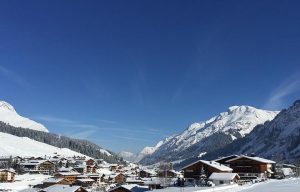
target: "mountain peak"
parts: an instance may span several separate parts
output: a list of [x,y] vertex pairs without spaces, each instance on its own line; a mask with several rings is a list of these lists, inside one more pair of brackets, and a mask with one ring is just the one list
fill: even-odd
[[16,112],[13,106],[7,102],[5,101],[1,101],[0,99],[0,110],[5,110],[13,112]]
[[228,109],[228,111],[233,111],[241,106],[230,106]]
[[255,110],[259,110],[257,108],[250,106],[244,105],[240,105],[242,106],[230,106],[228,109],[229,112],[235,111],[246,112],[244,111]]
[[5,101],[0,101],[0,121],[1,121],[12,126],[17,127],[26,128],[35,130],[40,131],[49,132],[47,128],[43,125],[27,118],[21,116],[17,113],[12,105]]

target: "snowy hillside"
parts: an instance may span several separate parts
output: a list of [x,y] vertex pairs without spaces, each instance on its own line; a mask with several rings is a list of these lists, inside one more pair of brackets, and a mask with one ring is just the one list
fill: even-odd
[[241,138],[250,133],[256,125],[272,120],[278,113],[277,111],[268,111],[259,109],[249,106],[230,106],[226,112],[223,112],[218,115],[213,117],[206,121],[192,124],[183,132],[175,136],[171,137],[166,141],[159,143],[159,147],[155,148],[151,154],[144,157],[140,162],[146,164],[152,164],[163,158],[170,161],[183,159],[187,157],[198,156],[201,154],[215,150],[224,146],[239,138]]
[[119,153],[117,154],[124,159],[124,160],[132,162],[135,162],[136,158],[136,155],[134,153],[126,151],[122,151]]
[[0,101],[0,121],[6,123],[15,127],[18,127],[27,128],[39,131],[49,132],[47,128],[41,124],[27,118],[20,116],[15,110],[13,106],[8,103],[4,101]]
[[0,132],[0,156],[33,156],[37,157],[38,156],[44,157],[46,154],[46,156],[53,155],[56,153],[67,157],[74,156],[86,156],[84,155],[66,148],[59,148],[43,143],[30,139],[26,137],[19,137],[9,134]]
[[254,131],[246,137],[243,141],[245,144],[236,146],[240,149],[236,153],[254,153],[258,155],[273,159],[277,161],[287,160],[294,161],[300,159],[300,100],[297,100],[290,108],[283,110],[278,115],[274,120],[267,123],[265,125],[256,127]]

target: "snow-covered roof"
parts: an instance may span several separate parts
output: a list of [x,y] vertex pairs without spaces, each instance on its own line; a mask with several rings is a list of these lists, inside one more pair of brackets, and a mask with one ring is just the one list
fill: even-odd
[[102,169],[97,169],[97,173],[106,175],[110,175],[114,173],[113,172],[107,169],[104,169],[100,168]]
[[140,171],[144,171],[152,175],[156,175],[156,172],[153,170],[148,169],[144,169]]
[[83,182],[96,182],[92,179],[88,178],[84,179],[77,179],[78,181]]
[[232,180],[236,177],[238,176],[239,179],[239,175],[236,173],[217,173],[215,172],[211,174],[209,178],[209,180],[225,180],[227,181]]
[[234,159],[232,158],[240,157],[237,155],[230,155],[228,156],[220,157],[212,161],[219,161],[225,159],[230,158]]
[[60,172],[69,172],[73,170],[73,168],[72,167],[66,168],[67,167],[62,167],[57,170]]
[[127,185],[122,185],[114,188],[108,191],[116,190],[114,189],[120,188],[124,188],[130,191],[135,192],[140,192],[147,191],[149,190],[147,186],[142,186],[135,184],[125,184]]
[[270,160],[259,157],[252,157],[244,155],[241,155],[241,156],[231,159],[226,162],[229,162],[234,161],[242,158],[246,158],[252,160],[263,163],[271,164],[275,164],[277,162]]
[[144,181],[140,179],[132,178],[126,178],[126,182],[131,183],[129,182],[134,183],[134,182],[137,183],[144,183]]
[[65,176],[74,175],[80,175],[80,173],[76,172],[72,171],[74,172],[58,172],[57,174]]
[[193,165],[200,162],[204,164],[219,170],[222,171],[227,171],[229,172],[233,170],[229,167],[222,164],[218,163],[214,161],[199,160],[186,166],[181,169],[184,169]]
[[48,160],[31,160],[24,162],[23,162],[19,164],[24,166],[29,165],[33,165],[33,166],[41,164],[47,162],[53,164],[54,164],[54,163]]
[[63,180],[63,178],[55,178],[51,177],[51,178],[46,179],[42,182],[47,183],[57,183]]
[[7,172],[16,173],[14,169],[12,168],[8,168],[10,169],[0,169],[0,172]]
[[61,185],[53,185],[51,186],[46,188],[41,191],[50,192],[74,192],[80,188],[81,188],[81,186],[77,186]]

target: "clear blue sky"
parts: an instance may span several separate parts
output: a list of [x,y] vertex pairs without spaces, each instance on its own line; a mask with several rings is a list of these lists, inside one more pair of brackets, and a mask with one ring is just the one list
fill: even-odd
[[300,94],[300,1],[266,1],[262,0],[252,1],[245,0],[227,1],[125,1],[121,0],[103,1],[20,1],[2,0],[0,6],[0,98],[12,104],[21,115],[29,117],[46,125],[51,132],[82,138],[87,138],[102,146],[117,152],[123,150],[137,152],[147,145],[152,145],[166,136],[183,131],[192,122],[204,120],[227,109],[230,105],[251,105],[259,108],[280,109],[289,106]]

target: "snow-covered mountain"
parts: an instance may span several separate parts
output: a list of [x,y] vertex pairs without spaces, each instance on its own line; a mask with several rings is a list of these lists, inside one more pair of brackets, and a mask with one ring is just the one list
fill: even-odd
[[[287,109],[282,110],[273,120],[261,126],[257,126],[249,135],[239,142],[236,143],[234,148],[238,149],[235,153],[242,154],[247,154],[254,153],[257,155],[273,159],[277,161],[287,160],[292,162],[300,159],[300,100],[297,100],[292,106]],[[241,142],[243,143],[241,146]]]
[[230,106],[226,112],[223,112],[218,115],[213,117],[206,121],[191,124],[186,130],[179,134],[168,138],[162,142],[159,142],[159,147],[157,147],[145,156],[140,162],[146,164],[150,164],[155,163],[161,160],[166,160],[171,161],[185,159],[188,157],[198,156],[225,146],[238,138],[241,138],[250,133],[256,125],[264,123],[273,119],[278,113],[278,111],[268,111],[248,106]]
[[119,153],[117,154],[124,159],[124,160],[132,162],[135,162],[136,156],[137,155],[131,152],[126,151],[122,151]]
[[87,156],[80,153],[71,150],[66,148],[60,148],[56,147],[43,143],[34,140],[26,137],[19,137],[9,134],[0,132],[0,156],[32,156],[39,157],[49,156],[57,154],[67,157],[78,156]]
[[143,150],[138,153],[139,154],[135,154],[131,152],[125,151],[119,152],[121,153],[117,154],[125,160],[132,162],[138,162],[146,156],[150,155],[155,152],[158,148],[170,139],[173,137],[171,136],[172,137],[168,137],[163,140],[158,142],[154,147],[151,147],[147,146],[142,149]]
[[47,128],[43,125],[27,118],[20,116],[16,111],[13,106],[8,103],[4,101],[0,101],[0,121],[1,121],[15,127],[27,128],[39,131],[49,132]]

